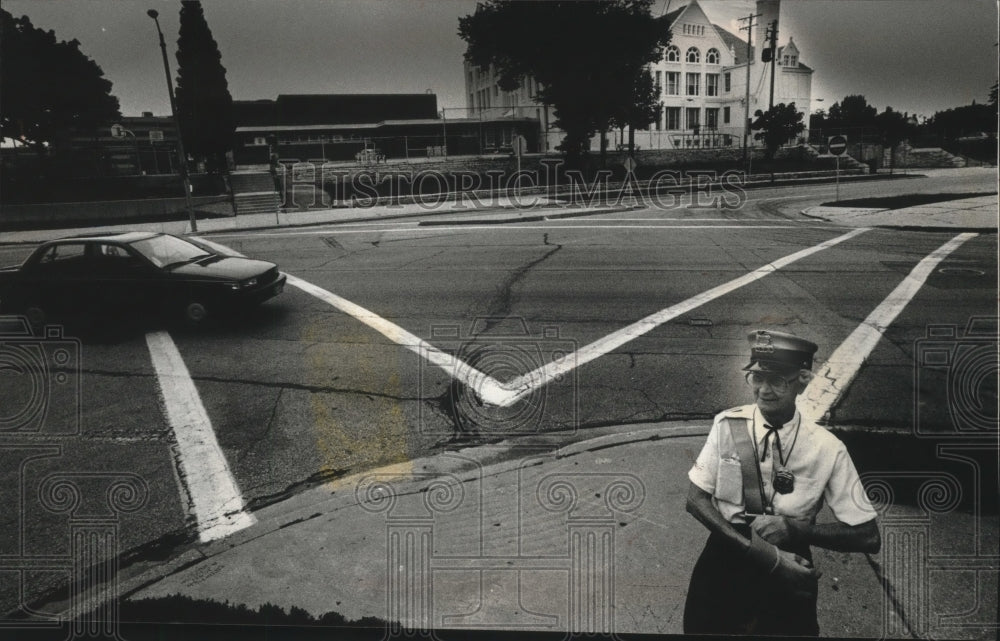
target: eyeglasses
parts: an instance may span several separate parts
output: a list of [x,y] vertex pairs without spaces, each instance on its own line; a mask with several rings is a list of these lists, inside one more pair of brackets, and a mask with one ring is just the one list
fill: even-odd
[[773,391],[779,394],[786,392],[791,384],[798,379],[797,375],[790,378],[786,378],[779,375],[753,371],[747,373],[745,377],[747,384],[753,387],[760,387],[766,383]]

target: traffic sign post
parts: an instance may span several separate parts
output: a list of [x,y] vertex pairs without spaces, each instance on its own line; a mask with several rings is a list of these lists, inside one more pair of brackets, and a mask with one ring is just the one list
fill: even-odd
[[518,181],[520,181],[521,163],[521,156],[527,149],[527,141],[525,137],[516,133],[511,143],[517,160],[517,169]]
[[847,140],[845,136],[839,135],[828,137],[828,149],[831,154],[835,155],[836,161],[836,194],[835,201],[839,201],[839,159],[841,155],[843,155],[847,147]]

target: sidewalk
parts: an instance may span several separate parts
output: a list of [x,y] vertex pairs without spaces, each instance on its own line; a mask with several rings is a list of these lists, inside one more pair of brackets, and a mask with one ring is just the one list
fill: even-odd
[[[256,512],[257,525],[222,540],[194,547],[163,565],[124,569],[121,588],[133,601],[178,595],[257,608],[265,604],[301,608],[316,617],[335,611],[350,621],[369,616],[417,627],[540,630],[596,629],[621,633],[681,634],[687,581],[708,533],[684,508],[688,484],[686,474],[707,433],[707,424],[659,424],[642,429],[603,428],[581,435],[551,434],[442,454],[368,472],[316,488]],[[870,557],[815,549],[815,562],[821,570],[819,615],[822,634],[829,637],[944,636],[951,638],[988,638],[990,623],[995,624],[996,585],[976,576],[929,577],[917,567],[933,556],[928,515],[915,507],[893,506],[882,517],[883,551]],[[947,550],[962,549],[957,540],[984,532],[995,541],[996,519],[978,523],[972,515],[949,513]],[[965,612],[959,623],[982,622],[978,627],[941,626],[941,615]],[[979,596],[986,612],[976,612],[971,594]],[[819,520],[833,519],[825,509]]]
[[864,227],[878,227],[904,229],[942,229],[962,231],[996,232],[998,228],[998,196],[992,195],[940,202],[892,210],[886,209],[825,206],[810,207],[800,212],[806,216],[826,220],[843,226]]
[[[550,220],[616,212],[627,208],[611,205],[592,207],[573,206],[539,195],[523,196],[520,203],[502,195],[490,200],[485,207],[473,206],[471,200],[459,208],[455,202],[443,202],[435,206],[415,204],[384,205],[244,215],[232,217],[197,220],[198,232],[207,234],[241,230],[282,228],[334,223],[358,223],[427,218],[418,223],[423,226],[463,224],[496,224]],[[983,196],[891,210],[886,209],[816,206],[800,211],[802,215],[845,226],[928,230],[937,229],[994,232],[998,230],[998,206],[996,196]],[[128,231],[156,231],[180,235],[191,233],[190,223],[186,220],[157,223],[123,224],[76,228],[0,232],[0,244],[34,244],[75,234]]]

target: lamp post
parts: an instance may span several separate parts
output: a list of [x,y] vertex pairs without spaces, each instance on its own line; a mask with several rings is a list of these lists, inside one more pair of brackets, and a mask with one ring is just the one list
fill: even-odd
[[180,164],[180,173],[182,178],[186,207],[192,232],[197,232],[197,224],[191,200],[191,186],[187,168],[186,156],[183,145],[181,126],[176,111],[173,87],[164,38],[158,20],[158,12],[154,9],[147,10],[147,15],[153,19],[157,29],[167,83],[171,112],[177,131],[177,148]]

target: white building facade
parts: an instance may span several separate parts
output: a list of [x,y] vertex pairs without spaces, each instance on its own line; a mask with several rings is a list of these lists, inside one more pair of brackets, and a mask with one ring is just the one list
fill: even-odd
[[[747,52],[746,31],[741,37],[711,23],[696,0],[691,0],[688,4],[660,18],[672,34],[663,59],[650,66],[663,108],[660,120],[644,130],[634,131],[635,144],[641,149],[692,149],[740,147],[744,144],[747,114],[752,119],[756,110],[766,111],[771,101],[773,64],[773,104],[794,102],[807,125],[811,98],[812,70],[801,62],[801,54],[790,34],[783,34],[780,25],[780,0],[758,0],[750,56]],[[538,83],[528,78],[513,92],[502,92],[492,69],[481,70],[464,63],[468,115],[537,118],[547,147],[541,151],[552,150],[562,138],[562,133],[552,127],[551,108],[534,104]],[[766,32],[776,20],[778,27],[778,46],[773,62],[762,62],[761,53],[767,46]],[[613,150],[628,144],[628,131],[608,132],[608,147]],[[593,139],[590,148],[599,149],[600,141]],[[747,106],[748,67],[749,71],[749,110]],[[755,145],[751,134],[747,138],[750,145]]]

